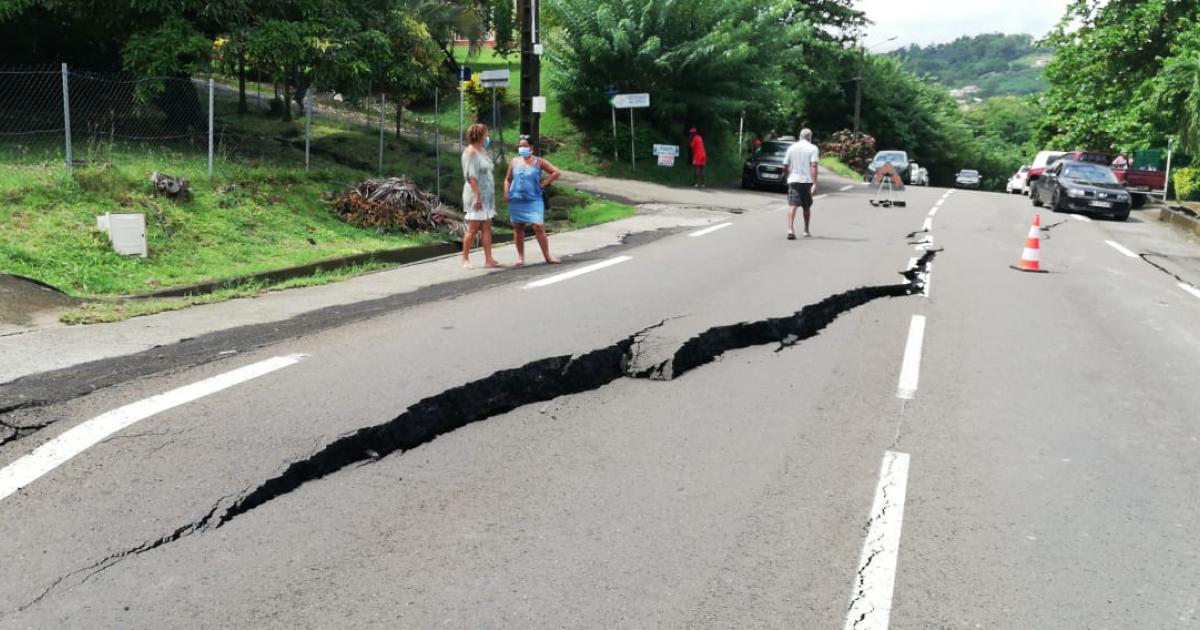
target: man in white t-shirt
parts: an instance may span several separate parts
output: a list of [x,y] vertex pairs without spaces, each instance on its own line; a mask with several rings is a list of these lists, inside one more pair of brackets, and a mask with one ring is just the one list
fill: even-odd
[[788,240],[795,240],[794,224],[797,206],[803,208],[804,231],[802,236],[811,237],[809,227],[813,197],[817,186],[819,151],[812,141],[812,131],[804,128],[800,133],[800,140],[787,149],[784,161],[785,174],[788,185]]

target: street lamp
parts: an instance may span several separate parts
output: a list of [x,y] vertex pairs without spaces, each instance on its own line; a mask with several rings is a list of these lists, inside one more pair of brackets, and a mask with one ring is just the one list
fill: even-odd
[[860,134],[860,121],[862,90],[864,77],[865,55],[866,51],[898,39],[898,35],[893,37],[877,43],[868,48],[863,46],[861,36],[859,47],[859,61],[858,74],[856,84],[856,89],[853,133],[856,140]]

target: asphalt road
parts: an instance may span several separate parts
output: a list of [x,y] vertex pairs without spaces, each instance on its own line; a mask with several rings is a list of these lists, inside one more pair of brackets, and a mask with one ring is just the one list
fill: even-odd
[[[812,239],[785,241],[783,198],[763,193],[719,193],[746,212],[702,231],[684,232],[575,263],[492,276],[487,286],[277,343],[195,368],[143,378],[47,408],[53,427],[0,448],[0,628],[1200,628],[1200,504],[1194,499],[1200,465],[1200,297],[1186,274],[1200,250],[1137,215],[1127,224],[1071,218],[1042,233],[1042,275],[1014,271],[1034,211],[1023,197],[910,188],[907,208],[871,208],[865,187],[838,188],[817,202]],[[7,495],[3,483],[38,459],[55,464]],[[1135,253],[1154,253],[1182,272],[1178,278],[1107,242]],[[1069,217],[1043,212],[1047,227]]]

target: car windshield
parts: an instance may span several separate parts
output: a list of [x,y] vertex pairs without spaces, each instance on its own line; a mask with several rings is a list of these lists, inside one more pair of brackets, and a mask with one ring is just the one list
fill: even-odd
[[1071,164],[1064,169],[1063,177],[1069,178],[1085,182],[1098,183],[1118,183],[1118,181],[1110,169],[1102,166],[1083,163]]
[[966,177],[978,177],[979,175],[978,171],[970,170],[965,170],[960,173],[961,176]]
[[901,152],[882,152],[877,154],[874,161],[878,163],[888,162],[894,165],[902,164],[907,161],[907,157],[905,153]]
[[759,156],[776,157],[784,157],[791,143],[779,142],[767,142],[760,147],[757,153]]

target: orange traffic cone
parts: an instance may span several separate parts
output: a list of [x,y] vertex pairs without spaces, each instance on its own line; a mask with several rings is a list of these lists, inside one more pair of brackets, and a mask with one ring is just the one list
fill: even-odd
[[1047,273],[1040,266],[1040,214],[1035,214],[1033,220],[1019,263],[1011,268],[1026,272],[1041,273]]

